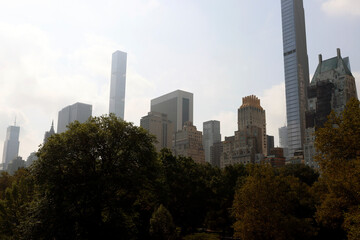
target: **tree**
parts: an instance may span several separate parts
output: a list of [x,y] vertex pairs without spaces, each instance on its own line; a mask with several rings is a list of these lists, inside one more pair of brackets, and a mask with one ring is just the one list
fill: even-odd
[[318,222],[332,231],[337,233],[340,238],[347,234],[349,239],[358,239],[359,234],[358,230],[360,226],[359,216],[360,196],[360,116],[359,100],[351,99],[346,106],[343,112],[338,115],[333,112],[329,115],[328,119],[323,128],[317,129],[315,133],[315,145],[317,149],[317,155],[314,157],[319,164],[322,175],[319,182],[315,187],[318,191],[318,205],[316,214]]
[[234,226],[235,236],[245,240],[260,239],[307,239],[311,238],[315,231],[312,226],[313,221],[311,216],[304,216],[301,210],[307,207],[308,199],[310,196],[307,192],[307,185],[300,182],[297,178],[290,176],[276,175],[271,166],[261,165],[248,165],[247,167],[249,174],[244,183],[236,192],[234,200],[233,213],[236,219]]
[[161,204],[154,212],[151,219],[150,220],[150,234],[152,238],[152,239],[161,240],[171,240],[176,239],[176,226],[174,225],[172,217],[169,211]]
[[[30,207],[34,198],[35,189],[34,182],[32,177],[28,170],[23,168],[16,171],[13,177],[12,175],[11,185],[6,188],[5,193],[2,199],[0,199],[0,239],[20,239],[22,234],[22,226],[27,220],[27,215]],[[6,177],[5,173],[2,177]]]
[[124,239],[144,239],[148,238],[149,220],[154,208],[158,203],[156,193],[158,177],[159,164],[153,144],[153,137],[142,129],[134,126],[130,123],[117,119],[113,114],[108,117],[104,116],[91,118],[83,124],[77,122],[70,124],[69,130],[61,134],[56,134],[49,138],[48,142],[39,149],[39,158],[33,165],[32,172],[39,190],[39,201],[31,214],[32,220],[27,231],[28,239],[35,235],[39,239],[109,239],[113,236],[120,236]]

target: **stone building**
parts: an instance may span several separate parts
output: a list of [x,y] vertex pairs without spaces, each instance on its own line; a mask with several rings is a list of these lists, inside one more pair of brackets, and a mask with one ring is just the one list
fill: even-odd
[[156,136],[157,141],[154,144],[156,148],[156,149],[159,153],[161,149],[166,148],[171,149],[172,145],[172,134],[173,126],[172,122],[168,119],[166,114],[154,112],[149,112],[147,116],[142,117],[140,122],[140,126],[147,130],[152,134]]
[[196,126],[193,126],[192,122],[185,122],[182,130],[178,131],[174,134],[173,143],[173,147],[172,151],[175,156],[181,156],[190,157],[197,163],[205,163],[205,158],[204,151],[202,143],[202,132],[197,130]]
[[319,55],[319,62],[316,71],[308,88],[307,87],[308,109],[306,112],[306,123],[304,151],[304,159],[306,164],[316,168],[317,166],[313,159],[316,152],[314,146],[315,137],[314,134],[316,129],[322,127],[327,120],[328,116],[333,109],[338,114],[343,111],[347,102],[353,97],[357,98],[356,86],[355,85],[355,80],[351,72],[349,58],[342,58],[341,55],[340,49],[337,49],[337,56],[323,61],[322,59],[322,55]]
[[260,104],[260,99],[253,95],[243,98],[243,103],[238,110],[238,131],[236,131],[234,136],[225,138],[223,142],[223,151],[220,158],[220,167],[222,168],[232,164],[241,163],[246,164],[251,163],[255,163],[256,159],[262,159],[262,156],[267,154],[267,147],[266,126],[265,111]]

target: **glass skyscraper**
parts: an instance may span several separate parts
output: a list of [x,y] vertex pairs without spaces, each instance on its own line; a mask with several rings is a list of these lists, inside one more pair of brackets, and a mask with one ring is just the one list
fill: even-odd
[[282,20],[283,44],[284,65],[285,73],[286,100],[287,116],[287,129],[288,139],[289,157],[293,156],[294,150],[303,149],[305,130],[305,113],[307,106],[306,90],[309,84],[309,72],[307,51],[306,40],[305,21],[303,4],[303,0],[281,0]]
[[4,143],[3,158],[2,162],[3,164],[3,170],[5,170],[10,162],[17,157],[18,157],[19,147],[19,137],[20,127],[18,126],[8,126],[7,131],[6,138]]
[[109,113],[114,113],[118,117],[124,119],[125,96],[126,76],[127,53],[119,51],[117,51],[112,54],[111,77],[110,94]]

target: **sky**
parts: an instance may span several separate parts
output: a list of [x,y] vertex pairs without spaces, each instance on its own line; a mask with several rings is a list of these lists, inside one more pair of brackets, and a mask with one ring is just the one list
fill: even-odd
[[[203,121],[220,120],[222,138],[233,135],[237,127],[237,109],[241,106],[243,96],[254,95],[260,98],[262,107],[266,110],[267,134],[275,136],[275,146],[278,146],[278,128],[286,124],[286,113],[281,21],[281,0],[275,0],[134,0],[128,1],[120,0],[84,1],[20,0],[14,1],[0,0],[0,158],[2,154],[7,127],[15,122],[20,128],[20,146],[19,155],[25,159],[42,144],[45,131],[49,130],[53,120],[56,130],[58,113],[62,108],[77,102],[93,104],[93,116],[108,114],[110,85],[111,55],[117,49],[128,53],[125,107],[125,120],[139,126],[141,117],[150,112],[150,100],[178,89],[194,93],[194,125],[201,131]],[[336,48],[340,48],[343,57],[349,56],[352,71],[359,89],[360,79],[360,0],[304,0],[310,78],[318,65],[318,54],[322,54],[324,60],[336,56]]]

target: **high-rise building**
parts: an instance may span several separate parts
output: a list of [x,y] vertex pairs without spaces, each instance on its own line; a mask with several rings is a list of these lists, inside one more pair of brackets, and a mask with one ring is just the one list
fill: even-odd
[[303,0],[281,0],[282,22],[283,44],[284,67],[285,71],[286,104],[287,120],[287,127],[288,141],[289,155],[292,156],[296,150],[303,148],[305,133],[305,110],[307,109],[306,90],[309,83],[309,72],[306,39],[305,21],[303,4]]
[[189,121],[193,123],[193,94],[191,93],[180,90],[175,91],[151,100],[151,112],[157,112],[161,113],[166,114],[168,119],[173,123],[173,133],[182,130],[185,123]]
[[52,136],[54,133],[55,135],[53,120],[52,123],[50,130],[45,132],[44,137],[43,145],[44,144],[47,142],[48,138]]
[[221,142],[220,126],[220,122],[215,120],[211,120],[203,123],[203,145],[205,153],[205,161],[209,163],[211,163],[210,158],[211,160],[211,153],[210,149],[212,145],[213,146],[214,143]]
[[270,153],[270,150],[274,148],[274,136],[267,135],[267,155],[271,154]]
[[19,141],[19,137],[20,127],[18,126],[9,126],[7,129],[6,138],[5,138],[3,154],[3,159],[2,161],[4,170],[7,169],[7,165],[14,159],[18,157],[19,147],[20,142]]
[[238,163],[246,164],[251,163],[260,162],[263,156],[267,154],[266,120],[265,115],[265,111],[260,104],[260,99],[253,95],[243,98],[243,103],[238,110],[238,131],[235,132],[235,136],[229,137],[225,137],[225,141],[223,142],[223,150],[220,159],[220,166],[221,168]]
[[118,118],[124,119],[125,98],[126,76],[127,53],[119,51],[117,51],[112,54],[111,77],[110,94],[109,113],[114,113]]
[[77,103],[68,106],[59,111],[58,116],[58,120],[57,133],[61,133],[66,131],[68,126],[71,122],[78,121],[81,123],[87,121],[92,114],[92,105],[77,102]]
[[286,159],[288,156],[288,142],[287,138],[288,140],[287,130],[287,126],[283,126],[278,129],[279,133],[279,145],[282,149],[283,147],[283,154]]
[[223,146],[222,142],[215,142],[210,148],[210,162],[212,166],[215,166],[220,168],[220,163],[221,155],[223,151]]
[[171,121],[168,120],[166,114],[154,112],[149,112],[147,116],[142,117],[140,122],[140,126],[147,130],[152,134],[156,136],[157,140],[154,144],[157,150],[159,153],[161,149],[166,148],[171,149],[172,147],[172,135],[173,127]]
[[340,49],[337,49],[337,56],[323,61],[322,59],[322,55],[319,55],[319,63],[316,70],[309,87],[307,89],[308,105],[308,109],[306,112],[306,136],[304,150],[304,159],[306,164],[312,167],[317,167],[317,165],[314,161],[313,158],[316,152],[314,146],[315,137],[314,134],[316,129],[322,127],[327,120],[328,116],[333,109],[338,115],[343,111],[347,103],[352,97],[357,98],[357,94],[355,80],[351,72],[349,58],[342,58],[341,55]]
[[184,123],[183,129],[178,131],[174,134],[173,145],[173,154],[176,156],[181,156],[190,157],[197,163],[205,163],[205,158],[204,151],[202,143],[202,133],[196,129],[190,121]]

